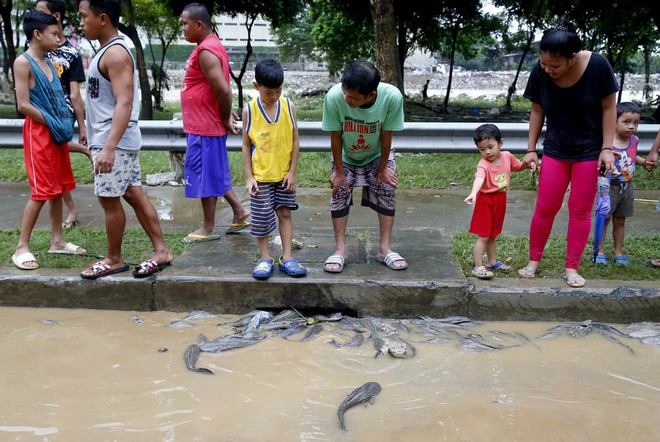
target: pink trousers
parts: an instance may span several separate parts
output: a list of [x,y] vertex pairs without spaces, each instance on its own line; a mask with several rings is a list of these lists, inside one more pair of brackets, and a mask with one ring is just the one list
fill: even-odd
[[537,261],[541,260],[545,246],[549,237],[555,217],[562,205],[565,193],[570,182],[570,193],[568,201],[569,216],[565,268],[578,269],[580,261],[588,240],[591,227],[592,209],[597,189],[597,161],[570,162],[547,157],[543,157],[539,181],[537,201],[530,228],[530,260]]

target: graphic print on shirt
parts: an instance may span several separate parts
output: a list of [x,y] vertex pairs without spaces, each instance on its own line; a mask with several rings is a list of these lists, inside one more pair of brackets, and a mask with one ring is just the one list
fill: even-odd
[[495,176],[494,177],[494,181],[498,186],[499,191],[502,192],[507,191],[508,187],[507,173],[502,173]]
[[615,161],[615,167],[614,178],[618,180],[618,181],[627,182],[632,180],[632,175],[634,174],[635,166],[634,162],[627,153],[626,151],[614,151]]
[[349,150],[352,151],[368,150],[372,148],[372,145],[365,144],[364,135],[362,134],[372,134],[379,133],[383,122],[378,121],[374,122],[366,122],[362,120],[355,119],[346,115],[343,126],[343,132],[348,133],[353,132],[358,134],[358,138],[357,143],[351,146]]
[[98,78],[94,77],[90,77],[88,80],[89,96],[93,99],[98,99],[99,95],[99,82]]

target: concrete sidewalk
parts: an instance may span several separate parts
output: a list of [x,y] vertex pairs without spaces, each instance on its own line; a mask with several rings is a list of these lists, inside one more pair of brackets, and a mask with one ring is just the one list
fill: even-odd
[[[308,269],[307,277],[294,279],[277,270],[268,281],[256,281],[251,276],[258,250],[248,231],[191,246],[168,268],[151,279],[137,280],[128,272],[90,281],[79,278],[80,270],[42,269],[27,271],[5,266],[0,272],[0,306],[95,308],[143,311],[157,309],[177,311],[204,310],[225,313],[243,313],[255,309],[278,309],[290,307],[316,311],[342,311],[361,316],[402,317],[463,315],[482,320],[594,320],[608,322],[633,322],[660,319],[660,282],[588,281],[586,288],[570,289],[561,278],[510,279],[500,278],[484,281],[463,275],[449,241],[449,234],[467,227],[473,209],[462,202],[467,193],[464,189],[440,190],[400,190],[392,247],[408,260],[409,268],[403,271],[391,271],[374,259],[378,245],[377,216],[370,209],[354,206],[349,219],[349,258],[342,274],[330,274],[322,271],[322,262],[335,250],[329,210],[329,189],[301,189],[298,194],[300,209],[294,213],[294,237],[305,245],[294,254]],[[164,230],[180,231],[182,236],[195,229],[202,217],[198,201],[185,199],[181,187],[144,187],[158,212]],[[534,192],[510,191],[505,233],[524,234],[528,232],[535,196]],[[0,228],[13,228],[18,226],[30,189],[22,184],[0,183],[3,200]],[[627,232],[660,231],[660,215],[654,209],[658,191],[636,191],[636,196],[646,202],[636,203],[636,215],[627,225]],[[73,194],[79,209],[81,225],[103,226],[103,215],[90,186],[80,186]],[[563,208],[552,232],[561,236],[566,230],[566,212]],[[218,213],[218,226],[229,224],[230,213],[223,201]],[[48,227],[47,212],[43,210],[37,227]],[[138,225],[132,213],[127,210],[129,226]],[[249,201],[242,188],[235,188],[237,194],[245,201]]]

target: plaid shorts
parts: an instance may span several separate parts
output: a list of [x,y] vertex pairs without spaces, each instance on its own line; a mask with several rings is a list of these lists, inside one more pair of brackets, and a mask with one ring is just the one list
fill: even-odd
[[[115,148],[115,160],[113,164],[113,170],[109,173],[94,174],[95,195],[101,197],[122,197],[129,186],[141,186],[141,172],[138,151],[131,151]],[[95,147],[91,149],[94,164],[98,155],[102,149]]]
[[[389,216],[394,216],[396,207],[395,188],[386,183],[376,184],[381,157],[378,157],[368,164],[361,166],[354,166],[343,162],[343,168],[350,191],[342,187],[338,189],[334,197],[331,198],[331,214],[332,218],[341,218],[349,215],[349,209],[352,204],[352,192],[354,187],[363,187],[361,205],[372,208],[378,213]],[[394,150],[392,149],[387,160],[387,167],[396,172],[396,165],[394,159]],[[334,162],[331,169],[333,173],[336,171]]]

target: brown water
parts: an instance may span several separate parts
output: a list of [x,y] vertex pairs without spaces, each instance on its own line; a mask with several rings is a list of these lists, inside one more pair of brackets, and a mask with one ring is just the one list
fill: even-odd
[[[170,328],[165,325],[186,315],[167,312],[138,313],[144,324],[131,323],[131,312],[49,309],[0,308],[0,440],[79,441],[125,440],[134,441],[304,441],[320,440],[373,441],[656,441],[660,439],[660,348],[627,338],[618,338],[631,349],[612,343],[596,332],[578,340],[565,334],[548,340],[537,338],[557,323],[488,322],[459,331],[480,334],[493,343],[494,330],[523,333],[531,341],[506,339],[500,344],[510,348],[480,353],[459,348],[457,340],[434,344],[417,342],[428,338],[416,333],[399,335],[413,343],[418,351],[412,359],[398,359],[388,355],[376,357],[371,339],[358,348],[337,348],[327,343],[333,338],[345,344],[354,335],[331,324],[308,342],[300,342],[301,334],[286,340],[275,336],[250,347],[215,354],[202,352],[197,366],[212,369],[214,376],[187,371],[181,355],[201,332],[211,339],[229,333],[216,324],[236,320],[237,315],[198,320],[192,328]],[[352,407],[345,414],[347,433],[340,432],[336,408],[353,389],[371,380],[383,386],[373,405]],[[60,322],[53,326],[41,322],[42,318]],[[614,326],[625,332],[632,330],[623,325]]]

